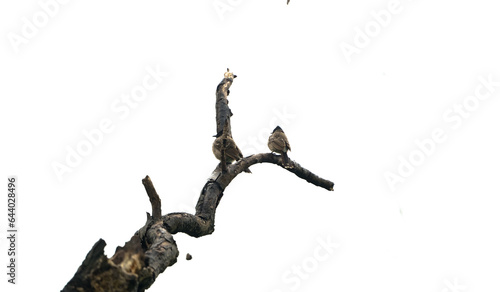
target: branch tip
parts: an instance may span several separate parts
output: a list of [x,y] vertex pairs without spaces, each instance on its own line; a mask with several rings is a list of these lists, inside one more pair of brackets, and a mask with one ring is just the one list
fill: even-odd
[[227,72],[224,73],[224,78],[233,79],[237,77],[238,76],[229,71],[229,68],[227,68]]
[[153,184],[149,176],[146,176],[142,181],[152,206],[152,214],[153,220],[160,220],[162,215],[161,214],[161,200],[155,189]]

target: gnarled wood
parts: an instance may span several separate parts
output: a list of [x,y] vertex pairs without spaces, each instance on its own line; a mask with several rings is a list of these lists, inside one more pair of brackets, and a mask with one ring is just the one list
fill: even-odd
[[[285,166],[280,156],[272,153],[260,153],[243,158],[232,164],[220,163],[214,170],[201,191],[195,214],[183,213],[171,213],[161,216],[161,201],[148,175],[142,181],[152,206],[152,217],[147,212],[147,219],[145,225],[136,232],[123,248],[118,246],[114,255],[109,260],[104,254],[104,247],[106,243],[101,239],[94,245],[74,276],[67,284],[62,291],[66,292],[101,291],[144,291],[152,285],[158,276],[168,267],[176,263],[179,253],[174,239],[172,235],[181,232],[197,238],[214,232],[216,210],[223,195],[225,189],[235,177],[253,165],[259,163],[268,163],[277,165],[305,180],[317,186],[333,191],[334,183],[320,177],[306,169],[296,162],[289,160]],[[228,105],[227,98],[231,84],[236,76],[228,71],[217,87],[216,96],[216,111],[217,137],[224,132],[230,134],[230,119],[232,113]]]

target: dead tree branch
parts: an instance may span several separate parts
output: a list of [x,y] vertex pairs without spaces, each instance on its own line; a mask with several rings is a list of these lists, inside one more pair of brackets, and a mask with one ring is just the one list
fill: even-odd
[[[176,243],[172,235],[181,232],[194,237],[199,237],[213,233],[215,224],[215,213],[225,189],[237,175],[258,163],[268,163],[278,165],[310,183],[328,190],[333,191],[334,183],[320,177],[306,169],[296,162],[290,160],[285,167],[280,156],[272,153],[260,153],[243,158],[231,164],[220,163],[214,170],[201,191],[194,215],[187,213],[172,213],[161,216],[161,201],[148,175],[142,181],[151,204],[152,210],[152,217],[147,212],[147,219],[145,225],[135,233],[129,241],[122,247],[117,248],[114,254],[109,260],[104,254],[105,241],[101,239],[96,242],[75,274],[62,291],[66,292],[99,291],[144,291],[152,285],[158,276],[168,267],[176,263],[179,254]],[[217,138],[223,133],[231,135],[230,119],[232,113],[228,105],[227,97],[235,75],[228,70],[217,87],[216,96],[216,112]]]
[[252,165],[259,163],[270,163],[275,164],[280,166],[286,170],[291,172],[310,183],[319,187],[325,188],[330,191],[333,191],[334,183],[328,180],[324,179],[304,168],[300,164],[296,162],[291,160],[285,166],[279,156],[271,153],[262,153],[260,154],[252,155],[241,160],[232,165],[229,172],[233,178],[240,173],[245,169]]
[[226,133],[230,136],[232,136],[231,131],[230,118],[233,114],[230,109],[228,105],[228,97],[230,93],[229,87],[230,88],[234,80],[237,76],[233,74],[227,68],[227,72],[224,74],[224,78],[218,85],[216,91],[216,119],[217,133],[213,137],[220,137],[224,131]]
[[143,184],[145,188],[151,204],[152,206],[152,214],[153,220],[158,220],[161,216],[161,202],[160,198],[155,189],[149,176],[146,176],[142,181]]

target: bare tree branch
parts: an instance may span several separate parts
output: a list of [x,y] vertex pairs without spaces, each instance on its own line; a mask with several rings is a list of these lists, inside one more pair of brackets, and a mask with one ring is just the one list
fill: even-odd
[[[226,165],[224,155],[225,147],[222,147],[222,162],[218,164],[201,191],[194,215],[187,213],[172,213],[161,216],[161,201],[148,175],[142,181],[152,207],[152,217],[147,212],[147,219],[145,225],[135,233],[129,241],[122,247],[117,248],[114,255],[109,260],[104,254],[105,241],[101,239],[94,245],[73,277],[67,284],[62,291],[67,292],[97,291],[101,292],[112,291],[144,291],[152,285],[158,276],[168,267],[176,263],[179,254],[176,243],[172,235],[181,232],[194,237],[200,237],[213,233],[215,224],[215,213],[225,189],[237,175],[246,170],[251,166],[258,163],[268,163],[277,165],[295,174],[310,183],[328,190],[333,191],[334,183],[320,177],[306,169],[296,162],[290,160],[284,165],[281,156],[270,153],[255,154],[241,159],[232,164]],[[229,88],[236,76],[228,70],[217,87],[216,96],[216,112],[217,136],[231,133],[230,120],[232,113],[228,106],[227,97],[229,93]]]
[[292,160],[287,160],[289,161],[285,165],[279,155],[276,155],[272,153],[262,153],[260,154],[252,155],[245,158],[232,165],[230,171],[234,176],[233,178],[240,173],[245,169],[252,165],[259,163],[270,163],[275,164],[280,166],[286,170],[291,172],[310,183],[328,190],[333,192],[334,183],[328,180],[322,178],[304,168],[298,163]]
[[161,202],[160,198],[155,189],[149,176],[146,176],[142,181],[143,184],[145,188],[151,203],[152,207],[152,214],[153,220],[156,220],[161,218]]
[[216,120],[217,132],[215,137],[218,137],[222,135],[223,131],[227,133],[230,136],[232,136],[231,131],[230,118],[233,114],[230,109],[228,105],[228,100],[227,98],[230,92],[229,88],[230,88],[234,80],[237,76],[233,74],[227,68],[227,72],[224,74],[224,78],[218,85],[216,91]]

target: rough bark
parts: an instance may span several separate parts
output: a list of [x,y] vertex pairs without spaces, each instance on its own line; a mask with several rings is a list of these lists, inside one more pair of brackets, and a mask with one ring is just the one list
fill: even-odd
[[[171,213],[161,216],[161,201],[148,175],[142,181],[152,206],[152,217],[148,212],[145,225],[135,233],[129,241],[122,247],[118,247],[114,255],[109,260],[104,254],[105,241],[100,238],[91,249],[73,277],[61,291],[67,292],[78,291],[144,291],[152,285],[158,276],[168,267],[176,263],[179,253],[172,235],[181,232],[194,237],[200,237],[214,232],[216,210],[226,188],[236,176],[253,165],[259,163],[268,163],[277,165],[314,185],[333,191],[334,183],[318,176],[303,167],[295,161],[289,160],[285,166],[280,156],[270,153],[262,153],[249,156],[229,165],[221,162],[214,170],[201,191],[195,214],[183,213]],[[219,84],[216,93],[216,115],[217,133],[230,130],[230,118],[232,114],[227,101],[229,90],[235,76],[228,70]]]
[[216,127],[217,133],[213,137],[219,137],[224,132],[228,133],[229,136],[232,137],[231,131],[230,118],[233,115],[228,105],[228,97],[230,93],[229,89],[231,86],[233,81],[237,76],[233,74],[227,68],[227,72],[224,74],[224,78],[218,85],[216,91],[216,104],[215,102],[216,110]]

